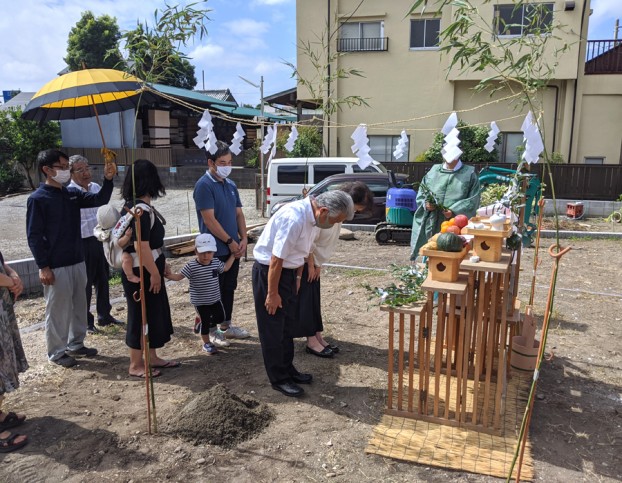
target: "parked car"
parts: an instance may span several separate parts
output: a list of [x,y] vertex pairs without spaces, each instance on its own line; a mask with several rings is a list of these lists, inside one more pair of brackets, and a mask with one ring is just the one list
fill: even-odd
[[[318,195],[327,191],[338,189],[344,182],[359,181],[364,182],[374,194],[374,206],[371,214],[356,214],[353,220],[348,223],[357,224],[376,224],[385,220],[386,210],[386,194],[388,189],[393,186],[391,179],[391,173],[379,173],[360,172],[356,173],[338,174],[327,178],[315,185],[309,191],[306,195]],[[273,205],[270,211],[271,216],[275,213],[283,206],[293,201],[304,198],[300,195],[281,200]],[[398,185],[404,185],[407,178],[407,174],[395,174],[396,181]]]
[[268,167],[267,175],[266,198],[268,206],[273,205],[284,199],[300,195],[329,176],[346,173],[350,174],[360,172],[387,172],[386,168],[375,160],[363,170],[358,165],[358,157],[306,157],[304,158],[277,158],[272,160]]

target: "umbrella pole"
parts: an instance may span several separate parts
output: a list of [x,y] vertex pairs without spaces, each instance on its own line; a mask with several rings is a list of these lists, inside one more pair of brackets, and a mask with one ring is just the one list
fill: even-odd
[[[135,225],[137,240],[137,249],[139,261],[140,293],[134,293],[134,300],[140,300],[141,305],[142,323],[142,340],[143,356],[145,368],[144,372],[145,376],[147,406],[148,426],[148,432],[152,435],[152,417],[154,425],[154,431],[157,432],[157,426],[155,400],[153,389],[153,380],[151,371],[147,316],[145,297],[145,290],[143,261],[142,257],[140,217],[144,212],[139,208],[135,208],[133,215],[136,221]],[[153,408],[153,417],[151,410]]]

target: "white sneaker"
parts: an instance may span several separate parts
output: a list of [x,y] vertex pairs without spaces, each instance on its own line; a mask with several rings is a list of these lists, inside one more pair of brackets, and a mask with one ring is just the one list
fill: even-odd
[[226,330],[222,332],[227,339],[244,339],[250,337],[250,333],[242,328],[234,326],[229,326]]
[[225,338],[224,333],[220,330],[216,329],[218,330],[210,331],[209,335],[209,339],[211,343],[217,347],[226,347],[230,346],[230,342]]

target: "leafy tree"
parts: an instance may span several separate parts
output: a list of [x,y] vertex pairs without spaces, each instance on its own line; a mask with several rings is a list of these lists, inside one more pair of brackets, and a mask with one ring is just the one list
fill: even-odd
[[289,157],[316,157],[321,156],[322,150],[322,135],[316,127],[312,126],[301,126],[297,128],[298,130],[298,137],[294,145],[293,151],[287,155]]
[[204,24],[208,19],[206,9],[196,9],[194,3],[182,8],[169,6],[163,11],[156,10],[154,14],[154,23],[152,28],[147,22],[137,24],[136,29],[124,32],[122,36],[129,54],[128,63],[128,70],[139,78],[151,83],[159,83],[187,89],[193,89],[197,83],[194,66],[190,63],[187,56],[179,50],[186,46],[188,41],[197,35],[201,38],[208,33]]
[[6,115],[0,116],[0,165],[4,166],[6,171],[14,162],[21,166],[26,175],[30,188],[35,189],[33,178],[36,173],[36,157],[41,150],[61,147],[60,127],[58,122],[48,122],[39,124],[38,122],[21,119],[22,110],[18,108],[5,111]]
[[[469,125],[463,121],[459,121],[457,127],[460,131],[460,148],[463,152],[461,159],[466,162],[473,163],[494,163],[498,162],[498,153],[496,148],[490,153],[484,149],[488,132],[488,128],[483,126],[473,126]],[[424,161],[431,161],[437,163],[443,163],[443,158],[441,152],[444,142],[444,135],[440,132],[435,135],[432,146],[425,152]]]
[[83,63],[89,68],[123,68],[124,64],[119,48],[119,42],[121,35],[116,18],[105,15],[96,18],[91,11],[82,12],[82,17],[71,30],[68,37],[67,56],[64,60],[71,71],[83,70]]

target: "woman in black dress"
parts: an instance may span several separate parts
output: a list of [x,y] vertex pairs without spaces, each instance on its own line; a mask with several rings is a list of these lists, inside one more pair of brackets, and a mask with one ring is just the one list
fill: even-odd
[[[163,279],[166,263],[162,250],[165,231],[164,227],[165,221],[151,205],[152,201],[166,194],[165,189],[159,177],[156,166],[148,160],[141,159],[134,162],[133,166],[129,168],[122,187],[122,194],[127,208],[132,208],[136,205],[144,210],[140,217],[141,245],[147,321],[150,353],[150,363],[152,368],[178,367],[180,363],[159,358],[155,350],[163,347],[170,339],[173,332],[171,313],[167,294]],[[141,302],[134,299],[134,294],[140,294],[140,284],[129,281],[123,272],[122,281],[128,308],[126,343],[130,349],[130,358],[129,375],[137,377],[145,377],[145,367],[142,348],[142,317]],[[124,249],[134,257],[134,275],[139,275],[137,251],[138,245],[137,239],[136,220],[131,223],[133,243]],[[151,377],[160,376],[160,370],[154,369]]]

